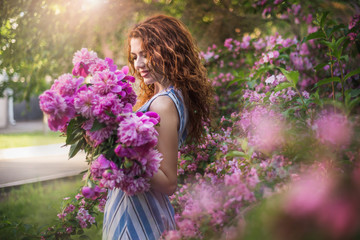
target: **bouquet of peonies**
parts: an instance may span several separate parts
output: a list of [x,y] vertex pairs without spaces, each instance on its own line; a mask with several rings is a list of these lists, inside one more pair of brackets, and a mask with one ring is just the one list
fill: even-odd
[[131,85],[136,79],[128,75],[129,67],[124,67],[120,70],[114,65],[113,60],[108,58],[102,59],[98,58],[96,53],[83,48],[75,53],[73,60],[74,67],[71,74],[64,74],[54,81],[53,85],[40,96],[40,108],[48,117],[48,124],[51,130],[62,132],[66,137],[66,145],[70,145],[69,158],[73,157],[81,150],[85,151],[87,160],[90,166],[84,177],[86,184],[75,198],[64,198],[65,203],[62,212],[57,215],[61,223],[48,228],[42,235],[42,239],[51,238],[55,235],[55,239],[68,239],[70,235],[83,234],[82,228],[88,228],[95,223],[95,212],[94,207],[98,204],[98,210],[103,212],[106,201],[106,193],[108,189],[118,188],[130,195],[146,191],[150,186],[149,180],[158,170],[162,156],[155,148],[158,134],[154,127],[160,122],[160,117],[155,112],[132,112],[132,108],[136,101],[136,95]]
[[73,60],[74,67],[72,73],[63,74],[55,81],[53,85],[40,96],[40,107],[43,112],[48,115],[48,124],[51,130],[63,132],[66,137],[66,145],[70,145],[69,158],[75,156],[81,149],[87,153],[87,159],[91,167],[86,175],[87,184],[82,191],[83,197],[92,198],[101,190],[95,185],[108,189],[119,188],[130,195],[148,190],[150,186],[149,180],[158,169],[161,159],[160,153],[155,149],[158,134],[154,127],[161,120],[155,112],[141,112],[133,113],[132,108],[136,101],[136,95],[131,85],[135,81],[134,77],[128,75],[129,68],[125,66],[120,71],[110,58],[100,59],[95,52],[83,48],[75,53]]

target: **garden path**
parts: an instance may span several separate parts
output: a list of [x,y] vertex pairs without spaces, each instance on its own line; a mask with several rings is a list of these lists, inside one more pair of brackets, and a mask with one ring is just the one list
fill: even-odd
[[62,144],[52,144],[50,145],[4,149],[0,150],[0,188],[15,186],[34,182],[50,180],[60,178],[77,175],[81,172],[87,169],[87,164],[85,161],[85,153],[80,153],[69,161],[68,156],[69,147],[62,147]]
[[[63,144],[52,144],[50,145],[1,149],[0,150],[0,188],[15,186],[30,183],[49,180],[71,176],[77,175],[87,169],[88,165],[85,161],[85,153],[80,152],[73,158],[69,160],[68,155],[69,147],[62,147]],[[42,121],[35,122],[19,122],[14,126],[10,126],[6,129],[1,129],[0,133],[10,133],[30,131],[40,130],[43,128]]]

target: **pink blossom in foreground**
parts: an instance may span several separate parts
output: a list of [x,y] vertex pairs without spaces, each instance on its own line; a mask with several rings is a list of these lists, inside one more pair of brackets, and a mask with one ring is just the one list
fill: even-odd
[[307,175],[302,177],[302,179],[295,183],[295,184],[291,189],[286,198],[285,210],[291,214],[295,216],[303,216],[315,212],[318,208],[322,206],[328,197],[331,188],[333,184],[330,178],[326,178],[317,176],[316,172],[311,172]]
[[246,131],[248,134],[249,143],[258,149],[258,150],[267,152],[279,147],[283,144],[284,140],[283,128],[285,127],[281,115],[273,111],[261,106],[257,106],[251,111],[243,111],[241,120],[238,122],[244,131]]
[[346,147],[350,142],[352,135],[352,128],[350,123],[347,117],[341,113],[337,113],[329,112],[331,113],[323,112],[314,122],[312,126],[316,133],[316,137],[324,144],[329,146]]
[[[356,239],[348,236],[356,235],[360,222],[359,214],[360,208],[359,202],[360,192],[360,184],[353,178],[339,175],[335,173],[333,167],[325,165],[323,170],[316,168],[303,176],[288,189],[290,189],[283,201],[284,210],[286,214],[300,223],[306,223],[313,222],[312,231],[317,233],[321,232],[330,239]],[[358,171],[358,167],[354,167],[353,174]],[[295,226],[293,229],[296,230]]]
[[181,233],[179,231],[175,230],[171,230],[167,232],[163,235],[165,235],[164,240],[180,240],[181,238]]

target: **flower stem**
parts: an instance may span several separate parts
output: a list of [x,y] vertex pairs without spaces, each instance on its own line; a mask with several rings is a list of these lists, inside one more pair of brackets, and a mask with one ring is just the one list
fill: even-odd
[[[331,65],[330,63],[331,77],[333,77],[333,65],[331,51],[329,48],[330,59]],[[334,82],[332,82],[332,93],[333,101],[335,101],[335,93]]]
[[343,70],[342,67],[341,62],[338,58],[338,63],[340,68],[341,78],[340,80],[342,89],[342,94],[343,102],[345,102],[345,99],[344,86]]
[[306,111],[308,111],[308,109],[301,94],[299,90],[298,91],[297,87],[295,87],[296,92],[298,93],[302,102],[304,107],[305,107]]

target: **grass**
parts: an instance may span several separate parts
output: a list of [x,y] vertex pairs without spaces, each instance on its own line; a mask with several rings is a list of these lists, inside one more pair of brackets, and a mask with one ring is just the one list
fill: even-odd
[[[84,184],[81,180],[81,176],[77,176],[64,179],[50,181],[46,182],[23,185],[19,187],[14,187],[10,189],[0,189],[0,216],[12,222],[20,222],[24,224],[30,224],[37,227],[44,226],[50,226],[57,219],[57,215],[61,209],[62,199],[65,197],[71,197],[75,196],[79,189]],[[92,239],[101,239],[101,235],[102,219],[103,215],[99,214],[96,218],[99,227],[98,228],[94,226],[90,229],[86,229],[84,233]],[[6,239],[11,239],[12,233],[3,229],[2,231],[0,224],[0,236]]]
[[31,146],[38,145],[45,145],[50,144],[65,143],[65,137],[60,136],[60,132],[52,132],[44,133],[40,131],[36,132],[26,133],[0,134],[0,149]]

